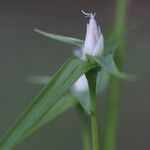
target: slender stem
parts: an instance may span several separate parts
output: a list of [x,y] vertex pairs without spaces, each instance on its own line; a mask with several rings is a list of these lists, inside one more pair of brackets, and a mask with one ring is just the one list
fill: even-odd
[[[118,122],[117,124],[118,119],[119,107],[120,87],[120,80],[117,78],[111,75],[108,90],[108,96],[106,106],[105,126],[104,133],[104,150],[116,150],[117,132],[117,128]],[[117,0],[116,5],[116,11],[114,19],[113,29],[111,33],[110,37],[116,36],[124,32],[125,30],[125,26],[128,2],[128,0]],[[123,39],[120,43],[120,45],[117,50],[115,56],[115,62],[118,67],[118,68],[122,69],[122,50],[124,46],[124,41]]]
[[91,145],[90,132],[89,119],[89,115],[84,112],[82,112],[81,116],[82,114],[82,119],[81,117],[82,121],[82,132],[83,146],[83,150],[91,150]]
[[120,89],[120,82],[117,78],[113,77],[111,77],[109,85],[109,90],[108,88],[109,92],[108,97],[106,105],[107,106],[106,111],[105,125],[104,134],[104,150],[115,150],[116,148],[117,131],[117,126],[118,122],[117,124],[118,116],[119,103]]
[[99,145],[98,130],[97,119],[96,104],[96,89],[97,73],[98,73],[97,70],[90,70],[92,71],[88,72],[87,77],[89,86],[89,90],[91,103],[91,122],[92,138],[92,150],[99,150]]

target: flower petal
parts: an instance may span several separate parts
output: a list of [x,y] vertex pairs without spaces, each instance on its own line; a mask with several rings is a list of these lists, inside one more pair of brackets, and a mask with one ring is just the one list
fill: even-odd
[[104,47],[104,39],[102,34],[101,34],[95,47],[92,54],[94,56],[99,56],[103,53]]
[[86,78],[85,75],[83,75],[74,83],[73,88],[74,92],[86,92],[88,89],[88,83]]

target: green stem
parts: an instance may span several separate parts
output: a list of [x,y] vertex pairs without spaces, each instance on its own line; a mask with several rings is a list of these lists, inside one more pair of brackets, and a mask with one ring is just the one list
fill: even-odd
[[82,119],[81,117],[82,121],[82,132],[83,146],[83,150],[91,150],[90,132],[89,119],[89,115],[84,112],[82,112],[81,116],[82,114]]
[[118,115],[119,103],[120,87],[120,82],[117,78],[113,77],[111,77],[109,85],[109,90],[108,88],[109,92],[108,97],[106,105],[107,106],[106,111],[105,125],[104,134],[104,150],[115,150],[116,148],[117,131],[117,125]]
[[89,86],[89,90],[91,103],[91,122],[92,138],[92,150],[99,150],[99,145],[98,130],[97,119],[96,104],[96,87],[97,75],[98,71],[96,70],[91,70],[91,71],[87,73],[87,77]]
[[[111,75],[108,90],[108,96],[106,106],[105,126],[104,133],[104,150],[116,150],[117,132],[117,128],[118,122],[117,124],[118,119],[119,107],[120,87],[120,80],[117,78]],[[116,10],[114,20],[113,29],[111,33],[110,38],[114,38],[113,37],[123,33],[125,32],[126,21],[126,17],[128,5],[128,0],[117,0],[116,5]],[[124,46],[124,40],[122,40],[117,50],[114,59],[115,57],[115,62],[119,69],[122,69],[122,50]]]

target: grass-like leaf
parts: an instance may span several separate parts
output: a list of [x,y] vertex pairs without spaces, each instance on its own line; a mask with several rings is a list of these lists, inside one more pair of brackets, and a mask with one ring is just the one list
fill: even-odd
[[114,55],[110,55],[98,57],[88,56],[90,55],[86,56],[89,57],[87,58],[95,61],[104,69],[113,75],[125,80],[129,80],[133,81],[136,80],[136,77],[132,75],[121,72],[117,67],[114,61],[113,56]]
[[30,135],[32,129],[34,132],[34,129],[42,118],[46,117],[45,116],[53,107],[60,99],[63,95],[69,88],[80,76],[88,71],[93,68],[98,67],[98,64],[90,63],[83,61],[78,58],[72,58],[66,62],[58,71],[44,88],[36,97],[31,105],[27,108],[25,112],[20,116],[12,127],[5,135],[0,141],[0,150],[12,150],[16,145],[20,143],[22,139],[28,135],[28,131]]
[[[107,71],[103,69],[100,69],[102,70],[98,73],[97,82],[97,93],[101,93],[102,92],[106,89],[109,79],[109,75],[108,71]],[[84,93],[75,93],[71,87],[70,91],[72,94],[73,95],[74,95],[81,105],[88,114],[90,113],[90,103],[88,91],[87,91]],[[49,76],[39,75],[30,75],[28,78],[28,79],[31,83],[39,85],[43,85],[47,84],[50,79],[50,77]]]
[[[87,91],[83,93],[81,92],[82,93],[78,92],[76,93],[72,87],[70,89],[71,94],[74,95],[74,96],[79,103],[88,114],[90,114],[90,103],[88,91]],[[28,78],[30,82],[34,84],[43,85],[47,84],[50,79],[50,78],[49,76],[35,75],[30,75]],[[102,85],[103,87],[103,84],[99,85],[101,84],[98,85],[100,86]],[[100,87],[98,90],[100,91]],[[101,82],[97,82],[99,83]]]
[[[55,34],[46,32],[38,29],[34,29],[35,32],[36,30],[36,32],[49,38],[63,43],[72,45],[82,47],[84,43],[84,41],[79,39],[65,36]],[[114,53],[120,42],[120,41],[123,37],[123,35],[120,35],[120,36],[110,39],[112,40],[107,40],[104,45],[105,49],[104,52],[105,55],[114,54]]]
[[75,38],[63,36],[62,35],[58,35],[50,33],[48,33],[38,29],[35,29],[33,30],[40,34],[45,36],[51,39],[61,42],[72,45],[82,47],[83,43],[83,41]]
[[78,103],[78,102],[76,98],[70,95],[66,95],[64,96],[58,100],[58,102],[54,105],[49,110],[38,122],[38,123],[29,130],[28,131],[25,136],[20,139],[21,142],[24,138],[25,138],[33,133],[38,129],[47,123],[51,121],[56,118],[62,114],[67,111]]

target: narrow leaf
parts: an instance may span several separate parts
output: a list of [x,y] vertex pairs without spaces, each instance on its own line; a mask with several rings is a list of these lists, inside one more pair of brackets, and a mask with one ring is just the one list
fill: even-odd
[[80,76],[88,71],[93,68],[98,67],[98,65],[93,63],[94,64],[90,63],[83,61],[82,61],[78,58],[72,58],[66,62],[57,72],[49,82],[44,88],[36,97],[33,102],[26,110],[18,119],[12,127],[7,133],[0,141],[0,150],[12,150],[16,145],[20,143],[22,138],[24,138],[31,128],[33,129],[38,124],[39,120],[43,118],[50,110],[60,99],[63,95],[69,88]]
[[[88,91],[87,91],[83,93],[81,92],[82,93],[77,92],[77,94],[71,86],[70,91],[73,96],[74,94],[74,96],[79,103],[88,114],[90,113],[90,103]],[[50,78],[49,76],[35,75],[30,75],[29,77],[29,81],[34,84],[44,85],[47,84],[50,79]]]
[[[40,34],[45,36],[51,39],[64,43],[77,46],[82,47],[84,43],[84,41],[79,39],[74,38],[60,35],[55,34],[46,32],[38,29],[35,29],[33,30]],[[110,40],[107,40],[105,43],[105,52],[104,50],[105,55],[112,54],[114,54],[114,52],[118,46],[120,42],[120,40],[124,37],[121,35],[119,36],[114,38]]]
[[83,43],[83,41],[75,38],[63,36],[62,35],[58,35],[50,33],[48,33],[38,29],[35,29],[33,30],[40,34],[45,36],[51,39],[56,40],[60,42],[62,42],[68,44],[77,46],[82,47]]
[[51,121],[59,116],[70,109],[71,108],[77,104],[77,99],[74,97],[70,95],[66,95],[61,98],[59,100],[55,105],[54,104],[52,108],[50,108],[50,109],[38,122],[38,123],[29,130],[28,131],[24,137],[21,137],[23,138],[19,140],[21,141],[25,138],[32,134],[33,133],[38,129],[47,123]]
[[116,66],[114,61],[113,59],[113,55],[110,55],[98,57],[89,56],[88,54],[88,58],[95,61],[104,69],[113,75],[125,80],[136,80],[135,76],[121,72],[122,71],[118,70],[117,66]]

